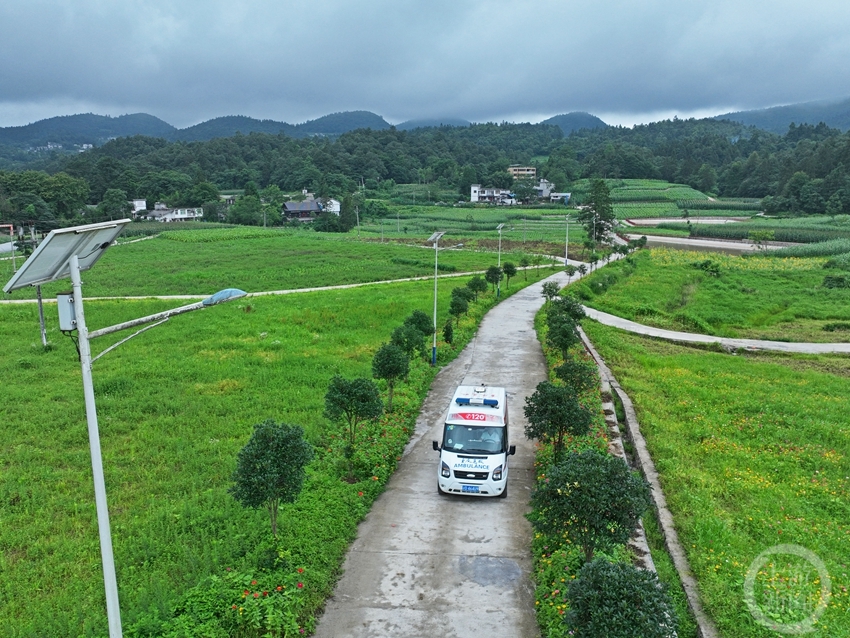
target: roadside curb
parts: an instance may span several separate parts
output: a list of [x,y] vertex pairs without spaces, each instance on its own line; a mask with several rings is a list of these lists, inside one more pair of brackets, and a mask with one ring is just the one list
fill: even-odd
[[720,638],[718,631],[703,609],[696,580],[693,574],[675,528],[672,514],[667,505],[655,466],[641,432],[634,406],[583,330],[579,326],[579,332],[585,346],[597,364],[601,376],[609,385],[624,407],[626,432],[635,449],[635,455],[642,474],[651,486],[651,495],[666,546],[680,579],[690,609],[696,621],[700,638]]

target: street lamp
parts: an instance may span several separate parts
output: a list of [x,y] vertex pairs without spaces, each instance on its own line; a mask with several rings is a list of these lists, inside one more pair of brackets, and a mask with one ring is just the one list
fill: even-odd
[[[499,234],[498,252],[497,267],[501,270],[500,262],[501,248],[501,244],[502,230],[505,224],[499,224],[496,228]],[[500,296],[500,287],[501,275],[497,284],[497,298],[501,297]]]
[[435,248],[435,260],[434,283],[434,298],[433,321],[434,332],[433,335],[432,358],[431,363],[432,367],[436,365],[436,352],[437,330],[437,280],[438,248],[438,243],[440,238],[445,235],[445,231],[439,231],[432,234],[427,241],[433,243]]
[[105,350],[95,358],[91,358],[90,339],[131,327],[154,321],[161,323],[172,316],[246,295],[243,291],[229,289],[197,303],[95,331],[89,332],[85,322],[80,272],[91,268],[131,220],[122,220],[79,226],[52,231],[24,264],[2,289],[5,293],[28,286],[71,277],[73,293],[59,295],[59,327],[64,332],[77,331],[91,457],[107,611],[107,616],[110,638],[121,638],[122,632],[118,594],[102,460],[93,382],[91,371],[93,361],[152,326],[143,329]]
[[569,213],[566,216],[566,229],[565,252],[565,269],[568,265],[568,253],[569,231]]

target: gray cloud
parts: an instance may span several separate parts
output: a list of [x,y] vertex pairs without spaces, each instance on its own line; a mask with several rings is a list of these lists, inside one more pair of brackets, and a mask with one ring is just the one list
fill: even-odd
[[393,121],[434,116],[459,117],[480,121],[537,117],[581,109],[626,121],[657,113],[704,113],[850,95],[850,4],[817,0],[811,2],[726,0],[687,2],[665,0],[576,2],[569,0],[541,0],[527,5],[505,0],[370,0],[366,2],[270,0],[126,0],[117,4],[100,0],[5,0],[0,13],[0,125],[19,124],[39,118],[84,110],[110,114],[145,111],[181,127],[220,115],[239,114],[297,122],[338,110],[369,109]]

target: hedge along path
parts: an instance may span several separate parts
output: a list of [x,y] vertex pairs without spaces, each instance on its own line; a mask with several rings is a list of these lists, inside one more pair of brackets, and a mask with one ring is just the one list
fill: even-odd
[[630,399],[594,347],[583,330],[579,326],[579,332],[586,348],[596,362],[602,378],[619,398],[624,410],[627,435],[633,444],[636,458],[642,474],[651,486],[651,495],[667,550],[677,571],[691,611],[697,624],[699,635],[703,638],[721,638],[713,622],[707,615],[702,606],[697,583],[677,534],[672,515],[667,505],[655,466],[641,432],[635,409]]

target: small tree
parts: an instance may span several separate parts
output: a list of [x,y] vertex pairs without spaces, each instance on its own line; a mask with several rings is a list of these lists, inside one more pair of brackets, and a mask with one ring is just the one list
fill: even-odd
[[503,274],[502,269],[498,266],[493,265],[488,268],[485,274],[485,280],[489,283],[493,285],[494,293],[497,286],[500,282],[502,278]]
[[473,301],[475,297],[475,293],[466,286],[460,286],[452,289],[451,294],[452,298],[458,297],[468,302]]
[[577,395],[581,395],[597,386],[599,378],[596,366],[573,357],[569,357],[565,359],[563,364],[554,369],[556,377],[562,380],[567,387],[573,388]]
[[413,357],[414,353],[418,351],[420,354],[424,354],[426,349],[425,342],[426,335],[412,325],[403,325],[398,327],[391,333],[391,342],[401,348],[404,353],[409,357]]
[[423,311],[416,309],[404,321],[404,325],[412,326],[419,330],[423,335],[428,336],[432,335],[434,332],[434,326],[431,317]]
[[339,375],[335,375],[331,380],[325,398],[325,415],[329,420],[337,422],[344,422],[347,428],[347,443],[345,451],[345,455],[348,461],[348,471],[350,481],[354,479],[351,461],[355,448],[357,427],[363,421],[377,418],[383,413],[383,407],[378,389],[374,382],[365,378],[356,378],[348,380]]
[[478,275],[476,275],[471,278],[467,284],[467,286],[474,294],[474,301],[477,301],[478,294],[486,292],[488,288],[487,282]]
[[511,262],[505,262],[502,267],[503,272],[506,279],[506,286],[509,287],[510,281],[512,277],[516,276],[517,272],[516,266]]
[[566,533],[572,542],[582,548],[587,563],[591,561],[597,549],[609,552],[626,543],[633,533],[640,518],[650,505],[649,485],[639,476],[632,473],[622,459],[592,449],[579,453],[571,453],[548,469],[545,481],[540,482],[532,496],[532,503],[536,512],[532,524],[538,531],[558,537]]
[[523,271],[526,282],[527,280],[527,268],[532,264],[527,256],[523,256],[520,260],[519,264]]
[[666,588],[659,580],[656,573],[637,568],[627,563],[613,563],[601,557],[583,566],[576,579],[569,583],[567,595],[570,608],[565,620],[570,634],[576,638],[630,638],[637,636],[644,638],[676,638],[678,629],[678,618]]
[[560,287],[558,283],[554,281],[548,281],[543,283],[541,291],[542,295],[546,300],[547,304],[551,302],[554,298],[558,296],[560,289]]
[[524,410],[528,423],[524,430],[527,438],[552,441],[556,458],[560,455],[563,449],[563,440],[566,435],[580,436],[588,433],[593,420],[593,412],[581,403],[578,394],[574,388],[556,385],[547,380],[537,385],[535,392],[526,399]]
[[566,265],[564,269],[566,274],[568,275],[568,285],[571,280],[572,276],[574,276],[578,270],[576,266],[572,265]]
[[451,344],[453,343],[453,327],[450,318],[444,326],[443,331],[443,338],[446,343]]
[[459,296],[453,296],[450,303],[449,314],[456,318],[456,325],[459,325],[459,320],[460,316],[466,314],[469,306],[467,300]]
[[561,314],[568,316],[576,322],[580,321],[586,316],[582,304],[573,297],[569,296],[559,296],[555,298],[550,305],[548,311],[548,315]]
[[277,516],[280,503],[294,502],[301,490],[305,476],[305,468],[313,456],[312,446],[303,439],[303,428],[269,420],[254,426],[254,430],[248,442],[237,455],[236,467],[232,476],[234,485],[227,491],[245,507],[257,508],[266,507],[269,511],[273,536],[277,537]]
[[372,366],[373,378],[386,380],[388,391],[388,398],[387,411],[392,412],[392,401],[395,382],[407,378],[409,371],[409,356],[398,346],[391,343],[385,343],[378,350],[373,359]]
[[569,350],[581,341],[578,331],[578,326],[571,316],[564,313],[550,313],[547,316],[547,323],[548,329],[546,337],[547,344],[551,347],[559,350],[565,360],[569,357]]
[[586,265],[581,263],[578,267],[578,271],[579,273],[582,277],[586,275],[588,271],[588,269]]

